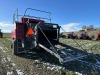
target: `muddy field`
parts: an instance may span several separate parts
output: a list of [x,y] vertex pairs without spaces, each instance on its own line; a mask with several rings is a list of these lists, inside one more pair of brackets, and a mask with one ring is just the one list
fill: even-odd
[[[27,53],[22,54],[18,56],[16,56],[12,54],[11,43],[10,35],[5,33],[4,38],[0,38],[0,75],[100,75],[100,41],[81,40],[62,39],[62,38],[59,40],[65,44],[67,44],[80,49],[83,49],[89,52],[89,53],[93,53],[94,54],[88,57],[89,58],[84,58],[83,60],[87,61],[87,62],[77,61],[79,60],[69,62],[63,65],[59,64],[56,58],[55,58],[45,51],[41,50],[42,51],[34,50],[33,50]],[[88,61],[90,63],[87,63]]]

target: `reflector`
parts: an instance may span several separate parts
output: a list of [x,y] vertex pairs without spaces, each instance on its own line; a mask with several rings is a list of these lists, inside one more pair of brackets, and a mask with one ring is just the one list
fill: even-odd
[[30,35],[35,34],[35,31],[30,27],[28,30],[27,35]]

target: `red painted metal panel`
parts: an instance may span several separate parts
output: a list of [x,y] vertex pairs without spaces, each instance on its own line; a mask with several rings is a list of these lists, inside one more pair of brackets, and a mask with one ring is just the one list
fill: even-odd
[[22,23],[16,23],[16,38],[20,39],[23,38],[24,38],[24,24]]
[[33,19],[29,18],[21,18],[21,22],[24,23],[26,23],[28,21],[31,23],[37,23],[41,21],[42,22],[44,22],[44,20]]

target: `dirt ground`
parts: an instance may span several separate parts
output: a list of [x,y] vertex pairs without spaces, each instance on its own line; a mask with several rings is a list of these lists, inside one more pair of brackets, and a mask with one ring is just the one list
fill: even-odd
[[[10,48],[11,46],[11,40],[9,35],[7,34],[3,36],[5,37],[4,38],[0,38],[0,75],[99,75],[100,73],[100,67],[96,67],[99,66],[100,66],[100,47],[98,43],[100,42],[96,41],[95,43],[95,41],[81,40],[77,40],[78,44],[79,42],[81,46],[86,50],[94,53],[95,55],[95,59],[94,56],[89,56],[87,61],[87,58],[83,59],[84,60],[85,60],[90,63],[87,63],[79,61],[75,60],[77,61],[72,61],[67,63],[63,65],[59,64],[56,58],[52,56],[48,53],[46,51],[40,50],[42,51],[34,50],[27,53],[21,54],[18,56],[13,55],[12,53],[12,49]],[[80,49],[80,47],[73,43],[74,42],[70,39],[60,39],[62,43],[63,42],[64,43]],[[98,44],[98,46],[94,46],[97,44]]]

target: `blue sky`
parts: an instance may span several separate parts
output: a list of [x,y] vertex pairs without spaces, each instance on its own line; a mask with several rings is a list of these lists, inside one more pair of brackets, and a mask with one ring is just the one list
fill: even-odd
[[[59,24],[60,25],[67,31],[77,30],[81,28],[83,24],[84,25],[88,25],[87,26],[92,24],[93,25],[96,27],[100,27],[100,0],[0,0],[0,28],[1,28],[3,32],[10,32],[11,30],[13,20],[12,18],[13,14],[16,9],[17,8],[18,8],[20,12],[19,13],[23,14],[26,8],[33,8],[47,11],[52,13],[51,18],[52,18],[52,22],[55,23]],[[39,15],[37,14],[35,13],[35,15]]]

